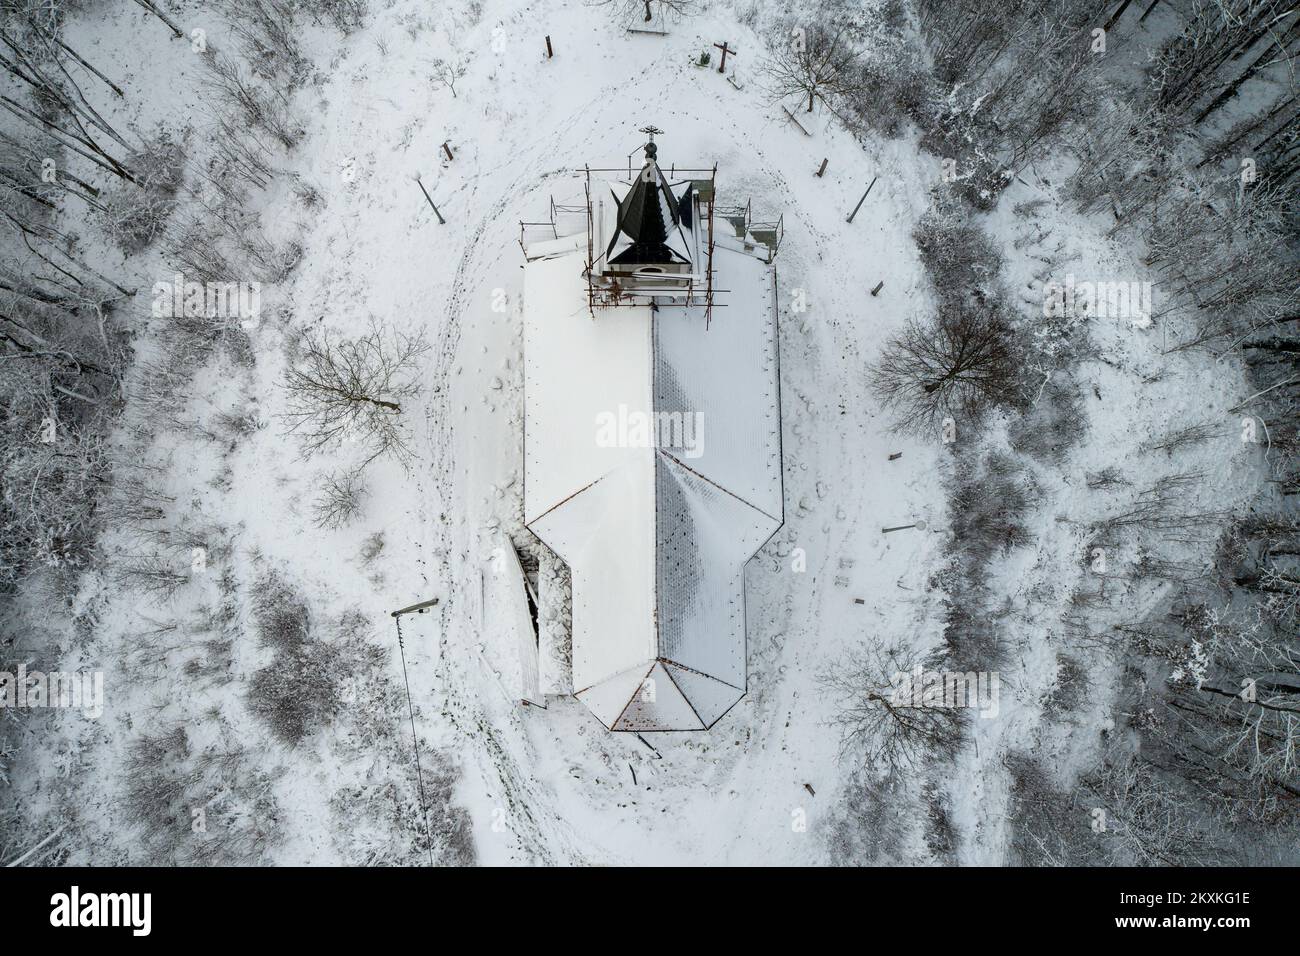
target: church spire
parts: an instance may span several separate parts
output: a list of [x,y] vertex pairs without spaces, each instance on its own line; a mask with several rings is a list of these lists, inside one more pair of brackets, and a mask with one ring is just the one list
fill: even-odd
[[611,263],[627,265],[665,265],[675,263],[689,263],[689,257],[683,253],[684,239],[679,242],[680,220],[679,203],[657,164],[657,147],[652,137],[663,132],[652,125],[642,129],[650,138],[644,147],[646,163],[622,199],[618,200],[617,229],[606,252]]

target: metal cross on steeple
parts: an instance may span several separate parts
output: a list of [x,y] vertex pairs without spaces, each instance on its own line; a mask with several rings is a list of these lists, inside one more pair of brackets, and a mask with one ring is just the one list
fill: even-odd
[[649,136],[649,141],[645,147],[646,156],[648,160],[653,160],[657,154],[657,148],[654,142],[654,136],[657,134],[663,134],[663,131],[652,125],[650,125],[639,130]]

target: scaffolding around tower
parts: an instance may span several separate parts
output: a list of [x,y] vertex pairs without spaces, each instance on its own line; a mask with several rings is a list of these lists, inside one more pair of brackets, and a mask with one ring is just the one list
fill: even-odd
[[645,158],[638,171],[630,153],[626,168],[582,168],[583,192],[580,202],[562,206],[551,199],[549,220],[521,224],[521,245],[529,259],[577,251],[585,238],[584,276],[589,314],[594,318],[598,307],[631,307],[653,303],[655,307],[701,307],[708,322],[714,307],[725,305],[725,289],[718,288],[715,255],[719,245],[771,262],[782,238],[783,220],[763,224],[753,220],[751,204],[725,207],[717,203],[717,167],[660,167],[654,135],[662,131],[646,126],[650,140],[641,146]]

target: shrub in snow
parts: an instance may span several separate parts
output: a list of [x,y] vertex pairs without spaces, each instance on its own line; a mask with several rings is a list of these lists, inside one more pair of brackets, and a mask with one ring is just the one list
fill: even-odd
[[999,452],[990,452],[976,468],[958,475],[951,496],[950,528],[955,551],[985,560],[1032,543],[1033,538],[1025,519],[1038,502],[1039,490],[1029,470],[1012,456]]
[[205,724],[213,731],[211,742],[204,746],[179,726],[155,734],[143,733],[128,746],[125,767],[125,819],[138,827],[144,858],[150,862],[186,865],[247,865],[259,863],[281,832],[275,824],[279,813],[273,793],[274,779],[254,765],[249,752],[226,719],[219,716]]
[[310,611],[300,593],[290,585],[276,572],[272,571],[259,578],[252,587],[251,601],[258,637],[262,644],[280,651],[291,652],[302,646],[308,639],[311,629]]
[[922,146],[949,164],[948,187],[974,209],[988,211],[996,207],[1003,189],[1010,183],[1013,173],[1000,161],[995,145],[984,140],[991,134],[974,124],[966,111],[971,107],[967,104],[955,105],[945,101],[929,104],[930,115],[926,122],[929,131],[922,137]]
[[184,181],[185,145],[165,130],[160,130],[153,140],[127,160],[136,182],[121,182],[103,197],[102,208],[98,212],[99,220],[114,243],[128,255],[140,252],[164,234],[173,211],[177,205],[177,195]]
[[1170,431],[1161,438],[1150,443],[1149,450],[1164,452],[1171,457],[1175,452],[1197,446],[1211,440],[1223,437],[1223,430],[1217,423],[1199,423]]
[[193,769],[187,765],[192,748],[184,728],[177,726],[154,734],[143,733],[128,745],[125,766],[125,795],[123,813],[125,821],[138,827],[153,859],[174,859],[184,833],[189,833],[189,812],[185,805],[188,787],[194,780]]
[[1064,463],[1071,448],[1083,438],[1087,431],[1088,421],[1081,397],[1074,382],[1056,376],[1046,383],[1037,399],[1025,413],[1008,426],[1008,435],[1012,448],[1045,464],[1060,465]]
[[442,862],[446,865],[465,866],[475,865],[476,857],[472,823],[468,810],[455,803],[455,788],[460,774],[444,754],[438,754],[426,781],[428,785],[427,793],[433,802],[431,812],[431,827],[436,847],[440,845]]
[[447,89],[456,98],[456,83],[465,76],[467,69],[464,63],[459,61],[451,62],[438,58],[431,63],[430,82],[435,88],[439,87]]
[[324,18],[346,34],[358,28],[364,23],[368,8],[367,0],[298,0],[299,6],[317,20]]
[[253,585],[251,599],[257,635],[261,644],[275,650],[273,661],[255,672],[249,682],[246,700],[249,711],[266,722],[273,734],[286,743],[295,744],[330,721],[340,708],[339,687],[348,668],[341,662],[339,650],[314,632],[310,610],[301,592],[274,570],[261,575]]
[[250,436],[263,427],[264,423],[254,410],[250,409],[242,412],[234,411],[220,412],[214,415],[213,422],[215,428],[234,438],[242,438]]
[[924,49],[912,36],[907,20],[907,11],[901,0],[890,0],[875,7],[855,11],[851,26],[855,43],[864,53],[842,98],[839,112],[847,127],[859,135],[871,130],[890,137],[899,135],[908,120],[922,122],[926,107],[933,98],[933,81]]
[[1021,460],[1001,452],[991,452],[981,459],[975,451],[957,460],[957,472],[949,488],[949,564],[933,582],[945,591],[944,606],[945,622],[944,639],[948,649],[948,663],[954,670],[996,670],[1005,653],[1000,622],[1005,610],[995,604],[990,582],[992,562],[1012,549],[1032,544],[1034,539],[1026,520],[1040,496],[1037,484]]
[[140,594],[158,603],[169,601],[191,578],[189,561],[166,554],[153,553],[127,556],[117,559],[115,577],[120,587]]
[[1094,490],[1128,485],[1129,481],[1124,477],[1122,471],[1116,466],[1108,466],[1098,471],[1086,473],[1085,478],[1087,487]]
[[455,802],[454,791],[459,774],[444,754],[422,748],[425,802],[428,807],[428,827],[419,800],[420,790],[413,763],[408,759],[395,761],[402,770],[399,780],[338,789],[331,797],[330,806],[334,825],[332,829],[335,845],[346,861],[364,865],[427,865],[430,853],[438,866],[471,866],[477,861],[469,813]]
[[1200,472],[1186,472],[1162,477],[1122,505],[1123,509],[1093,524],[1093,531],[1098,534],[1116,537],[1123,535],[1156,535],[1162,541],[1195,541],[1217,535],[1218,523],[1231,514],[1224,510],[1208,511],[1198,509],[1196,490],[1205,478]]
[[998,298],[998,277],[1002,264],[1002,257],[993,241],[971,219],[967,210],[949,198],[938,196],[933,209],[925,214],[914,229],[913,235],[921,260],[939,300],[945,304],[961,304]]
[[307,210],[316,210],[322,207],[325,202],[318,186],[295,175],[293,183],[293,190],[298,199]]
[[1078,723],[1084,706],[1089,698],[1089,676],[1086,666],[1074,657],[1058,654],[1055,678],[1051,689],[1044,702],[1044,713],[1048,718]]
[[916,839],[916,817],[915,788],[902,784],[903,774],[879,773],[876,768],[864,767],[850,773],[842,790],[841,798],[829,815],[825,832],[830,863],[837,866],[892,865],[920,862],[909,858],[909,847]]
[[351,522],[360,514],[368,493],[363,473],[359,471],[328,474],[322,482],[322,490],[313,505],[313,519],[318,528],[337,529]]
[[223,0],[223,6],[233,34],[240,42],[242,57],[259,76],[273,82],[282,81],[291,87],[297,84],[310,68],[310,63],[302,54],[298,41],[300,31],[294,21],[294,5],[288,0]]
[[312,732],[326,725],[339,710],[338,685],[340,678],[337,652],[328,644],[312,639],[278,653],[272,662],[254,673],[249,682],[246,700],[250,712],[265,721],[274,735],[289,745],[297,744]]
[[955,855],[958,844],[958,833],[944,803],[944,792],[937,784],[928,781],[923,787],[922,792],[925,808],[925,837],[926,847],[936,860],[953,866],[958,862]]
[[0,465],[4,478],[0,501],[0,586],[13,584],[33,568],[81,568],[87,565],[101,518],[87,504],[99,498],[109,467],[101,436],[90,426],[79,428],[57,426],[53,442],[36,441],[43,427],[41,418],[27,418],[24,409],[9,407],[17,414],[0,424]]
[[[118,327],[106,303],[84,298],[65,303],[28,282],[0,260],[0,284],[10,290],[3,295],[0,374],[0,488],[0,588],[15,583],[25,571],[37,567],[85,567],[101,520],[94,506],[106,488],[113,463],[105,437],[117,411],[119,346]],[[32,260],[28,268],[39,274],[44,268]]]
[[921,63],[909,55],[894,58],[869,60],[862,65],[853,83],[843,96],[841,111],[847,127],[855,132],[874,131],[889,137],[900,136],[907,121],[915,121],[923,114],[924,106],[930,95],[930,77]]
[[235,61],[219,52],[208,57],[211,70],[209,86],[229,107],[239,111],[246,122],[266,132],[287,149],[296,145],[303,135],[303,128],[290,113],[288,96],[273,84],[268,86],[249,78]]
[[385,537],[383,531],[373,533],[366,538],[362,545],[360,556],[362,563],[367,566],[373,563],[383,551],[385,544]]
[[1007,816],[1010,824],[1010,863],[1022,866],[1053,866],[1099,864],[1100,843],[1091,832],[1090,807],[1076,805],[1070,794],[1051,779],[1039,763],[1026,753],[1015,752],[1004,755],[1003,762],[1010,776]]

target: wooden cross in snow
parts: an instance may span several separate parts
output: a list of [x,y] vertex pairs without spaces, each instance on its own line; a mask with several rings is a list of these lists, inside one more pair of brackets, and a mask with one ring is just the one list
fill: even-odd
[[737,51],[729,49],[727,42],[725,40],[723,44],[712,44],[722,51],[721,62],[718,72],[723,73],[725,70],[726,59],[728,54],[737,55]]

